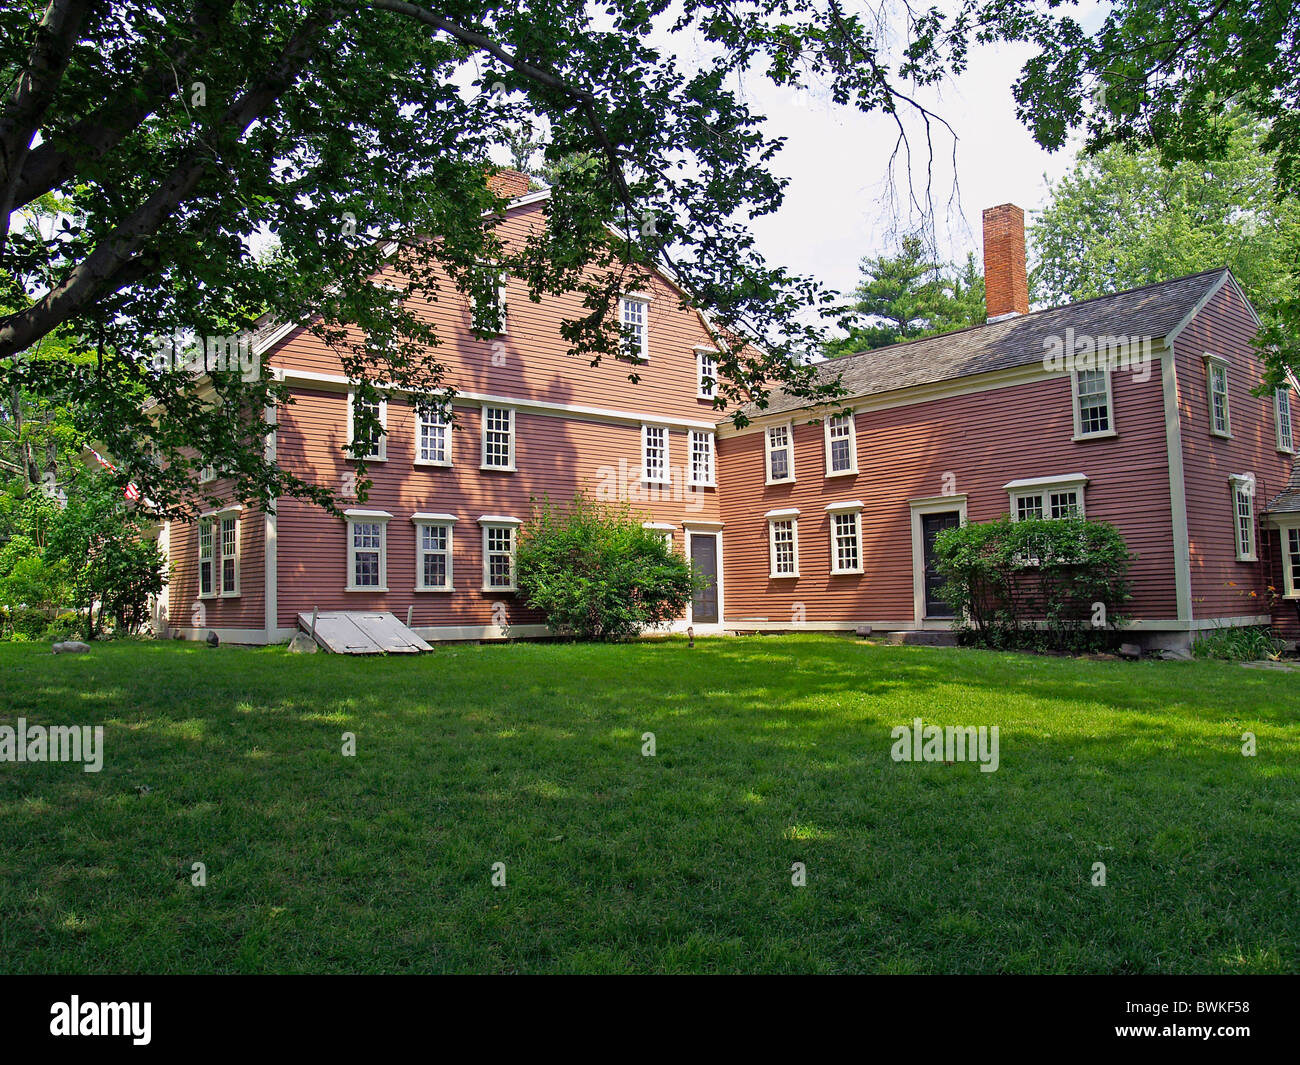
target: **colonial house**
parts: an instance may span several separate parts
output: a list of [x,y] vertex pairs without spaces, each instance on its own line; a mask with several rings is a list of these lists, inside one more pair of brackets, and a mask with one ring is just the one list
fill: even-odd
[[[1264,369],[1250,342],[1259,321],[1229,270],[1220,269],[1045,311],[1029,312],[1022,211],[1007,204],[984,212],[987,324],[827,362],[817,372],[841,379],[846,395],[832,407],[812,407],[779,392],[739,430],[712,404],[717,355],[702,317],[680,306],[679,293],[664,275],[621,298],[620,319],[641,345],[640,384],[628,383],[626,363],[593,366],[569,356],[558,325],[578,311],[578,297],[530,301],[506,278],[499,335],[484,339],[467,304],[442,300],[423,307],[445,339],[440,355],[457,390],[454,423],[444,424],[395,394],[378,411],[386,435],[367,466],[374,483],[368,498],[336,517],[291,498],[264,512],[233,505],[163,531],[173,570],[168,596],[169,625],[184,636],[250,643],[283,641],[310,611],[391,611],[427,640],[459,640],[544,634],[546,626],[515,595],[513,552],[517,532],[538,497],[623,499],[710,579],[679,624],[706,632],[806,630],[945,630],[952,614],[938,593],[932,546],[937,531],[963,521],[1080,514],[1114,523],[1135,555],[1129,632],[1150,646],[1185,646],[1199,629],[1272,623],[1289,636],[1300,634],[1300,488],[1288,390],[1257,396]],[[262,363],[290,388],[295,402],[280,409],[266,447],[278,463],[346,494],[357,473],[350,453],[352,388],[335,355],[299,324],[268,330],[256,343]],[[543,224],[546,194],[519,188],[502,225],[507,241]]]

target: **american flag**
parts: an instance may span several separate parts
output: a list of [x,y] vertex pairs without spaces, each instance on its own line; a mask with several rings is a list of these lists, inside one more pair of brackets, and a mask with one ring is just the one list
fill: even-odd
[[[124,498],[132,502],[139,502],[141,495],[137,485],[131,481],[124,490]],[[107,460],[91,447],[90,452],[100,465],[112,472],[118,472],[117,467]]]

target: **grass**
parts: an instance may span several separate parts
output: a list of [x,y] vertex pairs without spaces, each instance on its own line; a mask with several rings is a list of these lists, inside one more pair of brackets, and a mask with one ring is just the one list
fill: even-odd
[[[897,648],[816,635],[588,645],[446,646],[418,659],[362,659],[195,645],[119,643],[56,659],[41,645],[0,645],[0,722],[104,724],[106,763],[97,775],[68,764],[0,764],[0,969],[9,972],[684,972],[1296,972],[1300,942],[1300,707],[1295,676],[1216,662],[1103,662],[936,648]],[[999,725],[1001,768],[892,762],[890,729],[919,715],[929,724]],[[193,862],[207,864],[207,887],[190,884]],[[341,756],[342,733],[356,733],[357,756]],[[792,863],[806,864],[807,887],[791,886]],[[1257,735],[1258,755],[1241,755],[1242,732]],[[1091,885],[1094,862],[1106,863],[1106,887]],[[644,732],[655,733],[657,755],[641,755]],[[506,887],[490,883],[495,862],[505,863]]]

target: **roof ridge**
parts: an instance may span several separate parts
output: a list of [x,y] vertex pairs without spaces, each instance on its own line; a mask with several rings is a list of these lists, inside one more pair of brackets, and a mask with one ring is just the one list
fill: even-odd
[[872,348],[825,360],[824,365],[832,365],[865,355],[877,354],[919,343],[951,337],[997,325],[1024,320],[1089,304],[1175,284],[1202,277],[1218,276],[1226,270],[1230,272],[1230,267],[1222,266],[1132,288],[1038,310],[997,321],[974,324],[958,329],[914,338],[877,348]]

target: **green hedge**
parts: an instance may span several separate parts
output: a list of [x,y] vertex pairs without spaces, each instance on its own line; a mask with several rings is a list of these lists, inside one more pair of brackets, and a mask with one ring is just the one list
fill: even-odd
[[995,521],[969,524],[941,532],[935,541],[936,563],[945,581],[941,593],[954,610],[956,628],[966,642],[989,646],[1083,651],[1099,649],[1114,641],[1114,634],[1126,621],[1119,609],[1132,596],[1126,574],[1132,557],[1120,533],[1111,524],[1078,518],[1013,520],[1007,515]]

